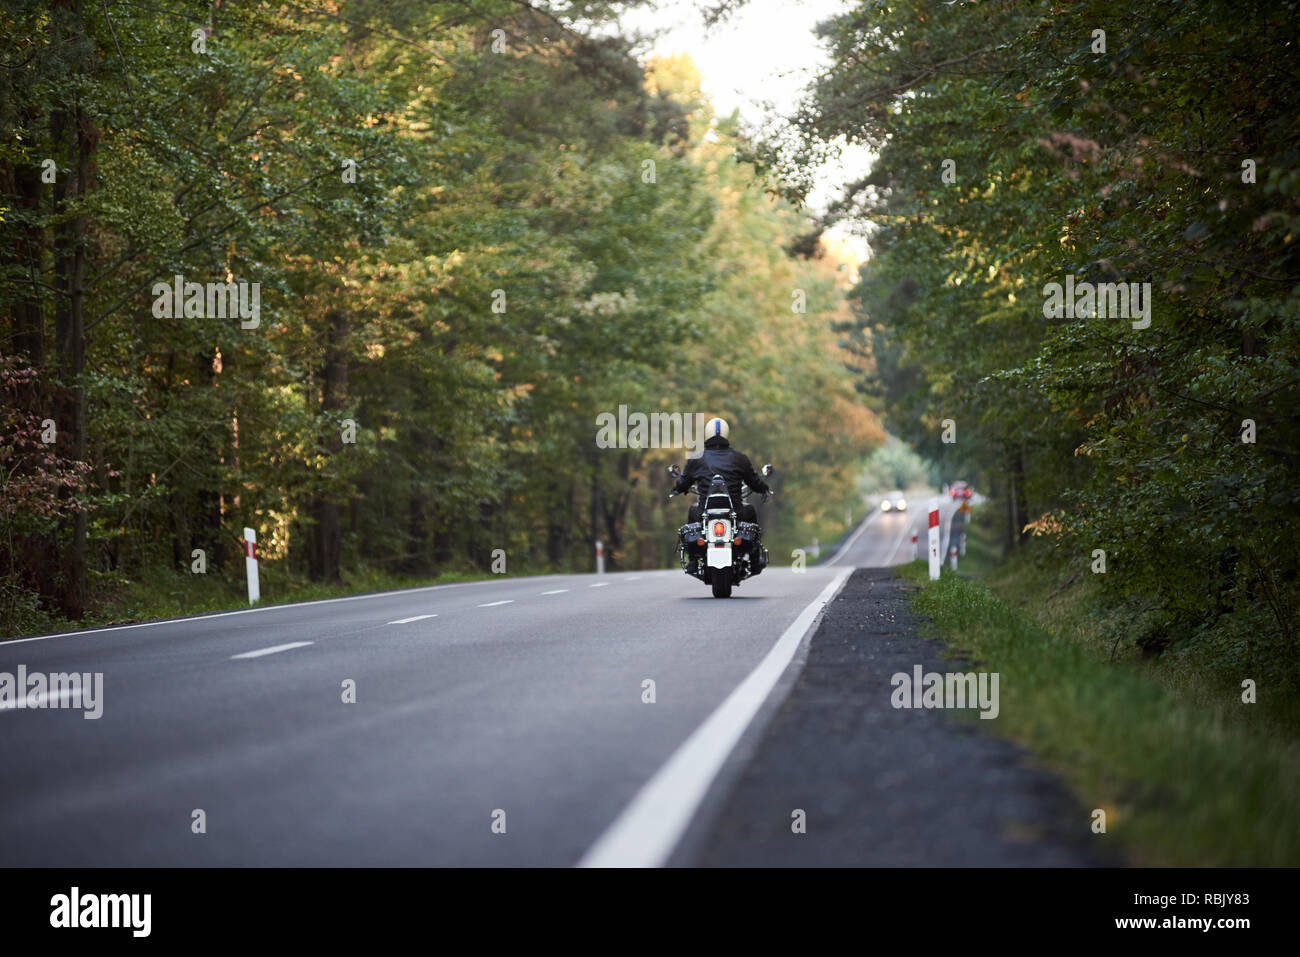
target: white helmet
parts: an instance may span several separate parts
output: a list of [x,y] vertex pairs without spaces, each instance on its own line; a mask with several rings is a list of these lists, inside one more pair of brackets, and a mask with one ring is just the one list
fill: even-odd
[[729,434],[729,427],[727,421],[719,417],[716,417],[711,419],[706,423],[704,433],[706,439],[717,436],[727,439]]

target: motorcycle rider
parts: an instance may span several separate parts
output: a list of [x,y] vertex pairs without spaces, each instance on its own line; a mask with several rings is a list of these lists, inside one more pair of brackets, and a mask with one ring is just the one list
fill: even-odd
[[[682,495],[694,485],[700,493],[706,492],[714,474],[722,476],[726,483],[739,522],[757,523],[756,508],[742,503],[742,482],[754,490],[765,495],[771,491],[745,455],[729,446],[729,424],[718,416],[706,422],[704,449],[699,456],[689,459],[675,486],[675,492]],[[689,508],[688,522],[694,523],[703,520],[698,501]]]

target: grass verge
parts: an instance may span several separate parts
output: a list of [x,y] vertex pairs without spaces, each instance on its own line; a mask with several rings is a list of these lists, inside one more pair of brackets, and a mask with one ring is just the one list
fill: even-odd
[[1300,864],[1300,751],[1294,741],[1229,720],[1219,709],[1203,707],[1136,668],[1099,659],[1087,645],[1061,638],[994,594],[986,585],[945,569],[939,581],[930,583],[924,561],[901,568],[900,573],[923,587],[915,595],[916,610],[930,618],[951,649],[975,661],[979,669],[1000,672],[1000,713],[994,730],[1030,748],[1062,777],[1086,808],[1106,810],[1107,839],[1117,841],[1132,862],[1142,865],[1205,866],[1271,866]]

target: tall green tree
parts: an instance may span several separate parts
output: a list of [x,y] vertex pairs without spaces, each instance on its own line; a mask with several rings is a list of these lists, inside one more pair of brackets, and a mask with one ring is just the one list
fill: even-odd
[[[1133,611],[1133,638],[1149,652],[1198,648],[1201,659],[1297,681],[1297,550],[1279,546],[1297,533],[1300,264],[1291,236],[1297,212],[1296,146],[1300,84],[1286,63],[1295,43],[1295,5],[1215,2],[1129,4],[1092,0],[1064,5],[1034,2],[939,5],[907,1],[859,6],[823,26],[833,60],[786,131],[764,151],[794,185],[843,139],[879,150],[872,174],[848,186],[837,214],[871,218],[877,255],[864,276],[854,337],[880,342],[882,389],[901,431],[952,466],[977,470],[1005,508],[1008,547],[1033,534],[1052,540],[1063,559],[1086,571],[1096,550],[1107,551],[1106,590]],[[1044,312],[1052,282],[1149,287],[1150,320]],[[957,444],[945,447],[940,427],[946,418],[957,424]]]

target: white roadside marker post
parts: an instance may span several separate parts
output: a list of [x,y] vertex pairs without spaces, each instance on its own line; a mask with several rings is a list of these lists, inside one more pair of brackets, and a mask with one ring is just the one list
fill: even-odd
[[929,573],[930,580],[938,580],[940,576],[940,569],[941,563],[940,546],[939,511],[937,502],[932,502],[929,512],[928,541]]
[[919,558],[918,543],[918,534],[914,530],[911,536],[912,554],[912,560],[914,561]]
[[244,552],[246,560],[247,586],[250,606],[254,604],[260,599],[260,591],[256,547],[256,533],[253,528],[244,527]]
[[950,547],[950,568],[956,571],[958,562],[958,548],[955,544]]
[[604,574],[604,557],[603,542],[598,539],[595,543],[596,565],[596,574]]
[[960,556],[964,557],[966,552],[966,533],[962,532],[960,536],[959,543],[959,552]]

